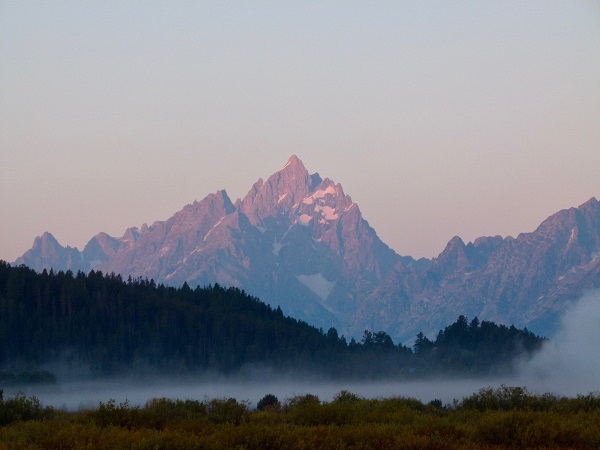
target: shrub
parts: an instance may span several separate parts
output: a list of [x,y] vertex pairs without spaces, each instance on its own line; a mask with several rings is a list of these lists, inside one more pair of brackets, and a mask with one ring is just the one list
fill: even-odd
[[93,422],[102,427],[111,426],[116,426],[125,427],[131,429],[135,424],[139,422],[139,408],[135,407],[130,407],[129,403],[127,399],[123,402],[117,405],[114,399],[110,399],[107,403],[100,402],[97,410],[90,413]]
[[38,398],[34,396],[27,398],[23,392],[19,392],[12,398],[4,399],[2,390],[0,390],[0,426],[6,425],[14,422],[23,421],[47,419],[51,418],[54,413],[54,409],[50,407],[43,407]]
[[346,390],[343,390],[336,394],[333,401],[337,403],[354,403],[361,400],[357,395],[350,392]]
[[306,395],[296,396],[288,399],[284,409],[288,412],[291,419],[294,423],[305,425],[316,425],[323,423],[322,410],[319,398],[315,395],[309,394],[304,394]]
[[481,389],[479,392],[463,399],[459,406],[466,409],[475,409],[480,411],[493,410],[506,410],[526,409],[536,397],[530,395],[525,387],[513,387],[502,385],[496,389],[490,387]]
[[296,409],[294,408],[310,405],[320,405],[320,401],[317,395],[310,394],[301,395],[295,396],[287,400],[286,405],[287,409]]
[[442,409],[444,406],[442,400],[438,399],[434,399],[429,402],[428,401],[428,405],[438,409]]
[[207,407],[205,403],[195,400],[174,400],[166,398],[154,398],[146,402],[144,408],[140,410],[141,420],[142,424],[146,427],[162,430],[168,422],[187,420],[195,420],[206,419],[207,413]]
[[268,408],[276,408],[280,406],[280,403],[278,399],[275,395],[271,394],[266,394],[263,398],[259,400],[257,404],[257,408],[258,410],[262,410]]
[[238,403],[236,399],[232,398],[225,399],[214,399],[209,402],[207,406],[207,409],[209,420],[215,423],[225,423],[238,425],[243,422],[245,422],[248,417],[249,413],[246,402],[242,402]]

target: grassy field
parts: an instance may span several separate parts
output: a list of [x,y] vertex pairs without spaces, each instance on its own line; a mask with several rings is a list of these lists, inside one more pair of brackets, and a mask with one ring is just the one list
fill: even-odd
[[18,394],[0,401],[0,449],[230,449],[311,449],[315,448],[350,449],[366,449],[429,448],[433,449],[528,448],[600,448],[600,396],[592,394],[570,398],[549,395],[532,395],[524,388],[502,386],[496,389],[488,388],[447,406],[435,400],[427,404],[408,398],[364,399],[344,390],[330,402],[322,402],[314,395],[297,396],[281,402],[273,395],[266,395],[254,409],[244,402],[226,398],[201,401],[190,400],[152,399],[140,408],[110,400],[94,409],[68,412],[41,405],[36,398]]

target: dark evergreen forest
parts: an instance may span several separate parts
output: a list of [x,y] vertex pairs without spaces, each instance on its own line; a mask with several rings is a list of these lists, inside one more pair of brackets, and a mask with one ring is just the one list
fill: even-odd
[[367,377],[421,378],[437,374],[480,375],[510,371],[512,362],[517,357],[530,355],[540,347],[544,340],[528,331],[475,319],[470,322],[463,316],[440,332],[434,342],[420,332],[412,348],[394,343],[387,333],[366,330],[360,342],[348,341],[333,328],[326,332],[284,315],[279,308],[274,309],[237,288],[225,288],[217,285],[192,289],[186,284],[176,289],[145,279],[123,279],[118,275],[92,271],[88,274],[82,273],[44,271],[40,274],[24,266],[14,267],[0,260],[0,367],[7,371],[39,370],[58,362],[67,367],[87,366],[93,375],[114,375],[151,369],[166,374],[212,371],[230,374],[254,365],[285,371],[350,378]]

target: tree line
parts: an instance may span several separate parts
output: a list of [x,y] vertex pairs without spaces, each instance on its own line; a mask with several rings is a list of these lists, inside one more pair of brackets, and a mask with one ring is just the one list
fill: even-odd
[[12,371],[37,370],[58,361],[66,368],[86,365],[94,375],[112,375],[130,371],[158,370],[164,373],[194,372],[212,370],[224,373],[234,373],[252,365],[264,365],[278,370],[324,374],[335,377],[420,377],[442,373],[460,373],[481,374],[508,369],[515,356],[533,353],[544,341],[529,331],[473,319],[470,324],[464,316],[440,332],[433,342],[420,332],[412,348],[401,344],[396,345],[385,331],[365,331],[360,342],[340,336],[335,328],[325,331],[284,315],[280,308],[273,308],[237,288],[226,288],[217,284],[193,289],[186,283],[178,288],[157,284],[152,280],[129,277],[126,281],[119,275],[91,271],[87,274],[51,270],[38,273],[25,266],[14,267],[0,260],[0,367]]

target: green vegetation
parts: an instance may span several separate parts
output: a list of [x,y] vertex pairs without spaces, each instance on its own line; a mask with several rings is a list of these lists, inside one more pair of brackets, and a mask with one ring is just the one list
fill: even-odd
[[228,398],[201,401],[189,400],[152,399],[142,407],[132,406],[125,402],[118,405],[113,401],[101,403],[97,409],[67,412],[41,407],[36,399],[28,399],[21,395],[9,400],[0,400],[0,418],[9,417],[0,425],[0,449],[86,449],[90,448],[171,449],[266,449],[359,448],[363,449],[430,448],[442,449],[559,448],[598,448],[600,444],[600,396],[592,394],[575,398],[558,397],[548,394],[538,396],[530,394],[525,388],[502,386],[497,389],[487,388],[451,405],[441,406],[435,402],[426,404],[411,398],[365,399],[343,390],[330,402],[322,402],[315,396],[310,394],[273,402],[262,408],[251,409],[247,403]]
[[[105,275],[98,271],[82,273],[44,271],[40,274],[24,266],[14,267],[0,260],[0,355],[0,366],[21,373],[37,373],[35,380],[53,381],[49,372],[19,372],[24,369],[41,368],[58,361],[67,370],[88,367],[94,376],[113,375],[129,372],[139,374],[146,370],[159,371],[164,374],[188,372],[215,371],[228,374],[240,371],[246,366],[259,364],[278,370],[350,378],[379,377],[407,379],[443,374],[486,374],[510,370],[515,356],[532,354],[544,341],[527,331],[475,319],[469,324],[464,316],[440,332],[434,342],[420,333],[413,349],[395,344],[385,331],[365,331],[361,343],[352,339],[349,344],[333,327],[325,332],[300,321],[284,316],[280,308],[274,309],[236,288],[224,288],[218,285],[192,289],[186,284],[179,288],[156,285],[153,280],[129,278],[126,282],[116,274]],[[12,384],[11,376],[0,372],[0,385]]]
[[466,317],[461,314],[457,321],[439,332],[435,341],[430,341],[422,333],[418,333],[414,348],[417,355],[416,361],[420,372],[430,372],[450,374],[489,374],[493,372],[509,372],[516,355],[528,356],[539,349],[544,340],[525,329],[520,330],[513,326],[508,327],[487,321],[480,321],[476,317],[469,323]]
[[27,398],[23,393],[19,392],[13,397],[8,399],[4,399],[4,393],[0,389],[0,426],[6,425],[11,423],[24,421],[49,419],[53,416],[54,410],[50,407],[43,407],[36,397]]
[[268,408],[272,408],[279,407],[280,403],[278,399],[275,395],[271,394],[266,394],[262,399],[258,401],[257,406],[257,410],[262,410]]

